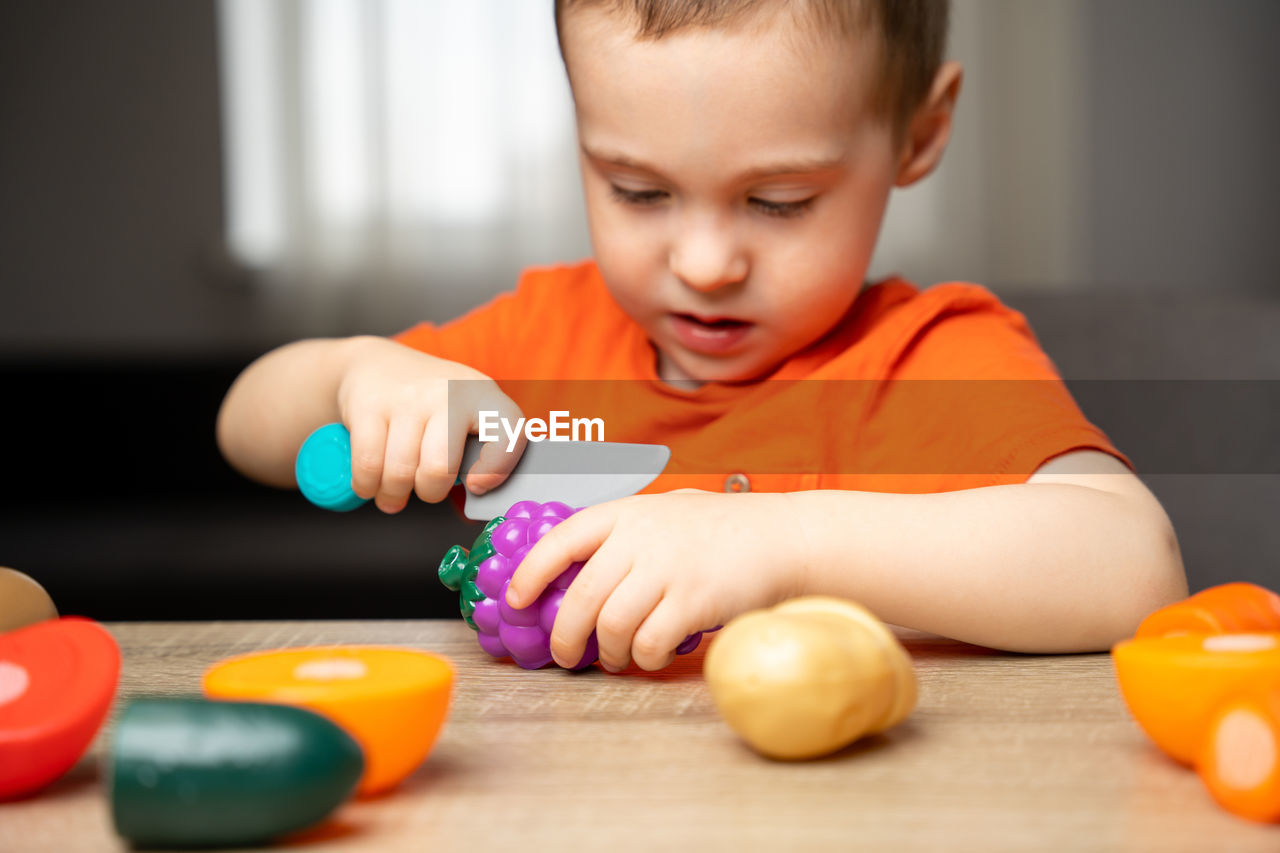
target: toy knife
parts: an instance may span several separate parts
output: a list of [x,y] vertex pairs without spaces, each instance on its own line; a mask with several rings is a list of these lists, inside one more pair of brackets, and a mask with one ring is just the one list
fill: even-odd
[[[487,520],[502,514],[514,503],[525,500],[541,502],[557,501],[579,508],[635,494],[653,481],[664,469],[670,457],[670,449],[663,445],[584,441],[529,442],[512,472],[502,484],[482,495],[466,494],[464,513],[470,519]],[[479,456],[482,445],[475,436],[469,436],[459,471],[465,475]]]
[[[670,449],[663,445],[581,441],[530,441],[512,472],[502,484],[481,496],[466,492],[464,514],[472,520],[488,520],[505,512],[511,505],[522,500],[559,501],[578,508],[632,495],[652,482],[662,472],[670,458]],[[307,438],[298,454],[295,470],[299,490],[315,505],[336,511],[352,510],[366,502],[351,491],[350,435],[344,425],[335,423],[321,427]],[[479,455],[482,446],[477,436],[468,436],[459,473],[465,476]]]

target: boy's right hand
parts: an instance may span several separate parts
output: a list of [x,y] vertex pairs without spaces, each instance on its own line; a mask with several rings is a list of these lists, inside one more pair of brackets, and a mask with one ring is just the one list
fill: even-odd
[[[411,494],[433,504],[445,498],[455,483],[467,435],[478,432],[478,414],[480,410],[495,411],[512,422],[521,417],[520,408],[489,377],[467,366],[428,355],[384,338],[351,339],[352,350],[336,394],[339,413],[351,436],[352,488],[361,498],[372,498],[381,511],[394,514],[405,507]],[[502,484],[523,452],[526,442],[522,434],[512,453],[505,453],[503,442],[486,443],[470,472],[464,472],[466,488],[477,495]]]

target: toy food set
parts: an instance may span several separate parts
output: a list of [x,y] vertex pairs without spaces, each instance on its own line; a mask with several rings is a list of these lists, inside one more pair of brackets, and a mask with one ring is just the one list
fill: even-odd
[[[135,845],[175,847],[240,846],[265,842],[319,823],[350,796],[381,792],[396,785],[426,758],[447,716],[454,676],[453,666],[445,657],[413,649],[362,645],[268,651],[221,661],[205,673],[204,689],[215,701],[198,697],[134,699],[122,709],[102,758],[116,831]],[[0,635],[0,801],[34,795],[64,775],[85,755],[108,714],[120,678],[121,654],[113,635],[95,621],[75,616],[57,618],[51,599],[35,581],[13,570],[0,568],[0,623],[10,627]]]
[[[116,831],[135,845],[179,847],[239,846],[267,842],[320,823],[349,797],[389,791],[429,755],[447,716],[455,674],[448,659],[419,650],[378,646],[339,646],[264,651],[223,660],[206,670],[202,684],[207,698],[138,698],[122,709],[103,759]],[[1280,821],[1280,595],[1250,584],[1230,584],[1205,591],[1150,615],[1131,638],[1111,650],[1121,692],[1142,729],[1170,757],[1197,770],[1216,802],[1236,814],[1259,821]],[[807,596],[739,616],[727,624],[703,661],[711,697],[728,725],[758,753],[779,760],[815,759],[903,722],[917,704],[917,681],[910,657],[886,625],[858,604],[825,596]],[[40,585],[20,573],[0,567],[0,800],[30,795],[58,779],[82,757],[107,715],[119,681],[122,656],[111,634],[91,619],[58,616]],[[563,465],[581,449],[547,463],[530,444],[521,461],[525,473],[466,507],[489,520],[469,549],[454,545],[439,563],[438,577],[459,596],[460,611],[486,653],[534,670],[552,663],[548,640],[566,591],[583,566],[576,562],[552,582],[535,603],[517,611],[504,600],[512,575],[537,541],[579,510],[562,500],[538,499],[554,480],[586,504],[634,493],[660,472],[670,452],[645,445],[619,445],[633,464],[654,469],[607,484],[589,470],[566,476]],[[318,506],[345,511],[364,503],[350,491],[350,435],[338,424],[313,433],[297,457],[298,484]],[[576,669],[592,664],[599,654],[594,633]],[[494,518],[493,493],[520,497]],[[702,633],[694,633],[676,651],[686,655],[698,646]]]
[[1217,803],[1230,812],[1257,821],[1280,821],[1280,595],[1252,584],[1234,583],[1208,589],[1149,615],[1139,627],[1134,638],[1117,644],[1111,653],[1123,698],[1142,729],[1163,752],[1182,764],[1195,768]]

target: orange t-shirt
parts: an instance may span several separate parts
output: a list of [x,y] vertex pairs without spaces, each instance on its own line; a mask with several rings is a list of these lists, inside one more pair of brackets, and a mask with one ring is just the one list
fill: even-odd
[[850,310],[825,337],[788,359],[767,380],[738,384],[711,383],[690,391],[665,385],[657,376],[655,350],[640,328],[614,303],[593,261],[527,270],[514,290],[446,325],[420,324],[396,336],[400,343],[474,368],[493,378],[529,417],[546,417],[552,409],[605,422],[605,441],[664,443],[673,451],[668,468],[646,491],[683,487],[767,491],[834,489],[921,493],[1024,482],[1043,462],[1077,448],[1101,449],[1129,464],[1101,431],[1086,420],[1021,316],[978,285],[953,283],[922,290],[895,278],[865,288]]

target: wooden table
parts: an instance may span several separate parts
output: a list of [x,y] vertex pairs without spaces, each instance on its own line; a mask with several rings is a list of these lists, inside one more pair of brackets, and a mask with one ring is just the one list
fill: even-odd
[[[203,669],[223,657],[259,649],[344,643],[396,644],[441,652],[455,661],[459,677],[450,718],[429,760],[398,789],[380,798],[346,803],[324,827],[290,844],[309,851],[581,850],[937,850],[1280,851],[1280,826],[1253,825],[1217,809],[1194,774],[1159,755],[1127,716],[1106,655],[1039,657],[1000,654],[939,639],[903,634],[920,678],[920,704],[905,724],[824,760],[786,764],[762,759],[743,745],[719,718],[701,676],[701,650],[660,673],[525,671],[483,655],[467,627],[458,621],[124,623],[109,625],[125,656],[116,710],[134,696],[197,693]],[[96,762],[106,741],[101,735],[91,755],[59,782],[32,799],[0,805],[0,852],[126,850],[114,832]]]

